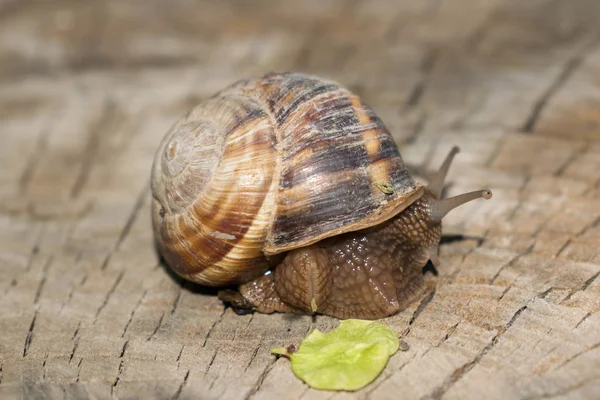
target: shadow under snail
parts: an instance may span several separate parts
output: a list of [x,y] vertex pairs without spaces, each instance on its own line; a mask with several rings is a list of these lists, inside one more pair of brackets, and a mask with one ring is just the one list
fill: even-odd
[[267,313],[274,312],[319,313],[341,318],[379,319],[394,314],[421,295],[425,287],[422,270],[429,259],[437,267],[442,218],[452,209],[475,198],[491,198],[491,190],[480,190],[445,199],[441,197],[445,177],[458,148],[454,148],[425,187],[411,178],[392,137],[380,119],[361,99],[337,83],[317,77],[298,73],[271,73],[256,79],[236,82],[198,105],[172,127],[160,145],[154,161],[151,180],[153,229],[158,247],[168,265],[183,278],[208,286],[238,285],[238,291],[220,291],[220,298],[238,308]]

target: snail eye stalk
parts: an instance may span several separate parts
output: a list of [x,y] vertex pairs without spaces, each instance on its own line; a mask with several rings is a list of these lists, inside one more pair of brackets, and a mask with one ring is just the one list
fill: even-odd
[[427,188],[434,196],[436,200],[432,201],[430,208],[430,217],[432,221],[440,222],[451,210],[459,206],[468,202],[480,198],[489,199],[493,196],[491,190],[487,189],[470,192],[444,199],[440,198],[444,186],[444,182],[455,155],[459,153],[460,149],[455,145],[450,151],[442,164],[438,170],[431,178]]

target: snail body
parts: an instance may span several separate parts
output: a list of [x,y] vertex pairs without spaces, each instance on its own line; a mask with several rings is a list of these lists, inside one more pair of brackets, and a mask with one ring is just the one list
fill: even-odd
[[161,143],[155,157],[151,178],[153,227],[158,247],[168,265],[185,279],[211,286],[239,285],[239,292],[223,291],[221,297],[236,307],[264,312],[284,311],[327,314],[338,317],[374,319],[393,314],[413,300],[423,287],[421,269],[430,258],[437,265],[437,251],[441,233],[441,219],[452,207],[474,198],[491,196],[489,191],[474,192],[450,199],[440,199],[443,181],[455,151],[451,153],[427,187],[415,182],[405,166],[392,137],[378,116],[355,95],[335,82],[299,73],[272,73],[256,79],[237,82],[198,105],[172,127]]

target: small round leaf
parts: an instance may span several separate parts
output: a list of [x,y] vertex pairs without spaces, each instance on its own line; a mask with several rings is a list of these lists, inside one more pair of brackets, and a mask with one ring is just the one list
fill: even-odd
[[291,362],[291,367],[294,374],[315,389],[330,390],[344,390],[351,391],[363,388],[375,379],[381,372],[387,363],[389,357],[397,351],[399,346],[399,341],[394,331],[389,327],[377,322],[351,319],[340,322],[339,326],[328,333],[324,334],[316,329],[301,342],[297,351],[289,355]]

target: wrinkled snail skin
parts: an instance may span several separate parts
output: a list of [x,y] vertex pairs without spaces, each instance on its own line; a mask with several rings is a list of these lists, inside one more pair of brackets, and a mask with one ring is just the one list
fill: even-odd
[[440,199],[444,178],[457,149],[453,149],[436,175],[431,178],[427,188],[415,182],[407,171],[392,137],[376,114],[356,96],[335,82],[299,73],[272,73],[256,79],[240,81],[223,90],[196,107],[172,127],[160,145],[154,161],[151,182],[153,196],[152,219],[157,245],[167,264],[182,277],[205,285],[216,286],[239,284],[239,292],[223,291],[219,296],[237,308],[269,312],[321,313],[344,318],[380,318],[397,312],[423,290],[422,268],[430,258],[437,266],[437,250],[441,233],[441,218],[454,207],[475,198],[492,196],[490,191],[479,191],[449,199]]
[[429,203],[433,197],[429,192],[397,216],[370,229],[348,233],[323,241],[311,246],[291,251],[274,272],[255,281],[240,286],[240,294],[249,301],[249,306],[261,312],[288,311],[312,314],[316,312],[340,318],[378,319],[391,315],[404,308],[425,290],[422,269],[431,257],[436,255],[441,237],[441,222],[429,220]]
[[[307,247],[291,251],[273,273],[240,286],[240,292],[246,303],[239,303],[239,307],[244,307],[267,313],[274,312],[319,313],[341,318],[377,319],[389,316],[405,308],[425,290],[422,269],[429,260],[439,267],[437,255],[442,232],[441,219],[451,210],[459,205],[476,198],[491,198],[491,192],[487,190],[468,193],[447,199],[440,199],[434,189],[426,189],[424,195],[399,214],[385,222],[370,228],[337,236]],[[448,158],[455,154],[454,149]]]

